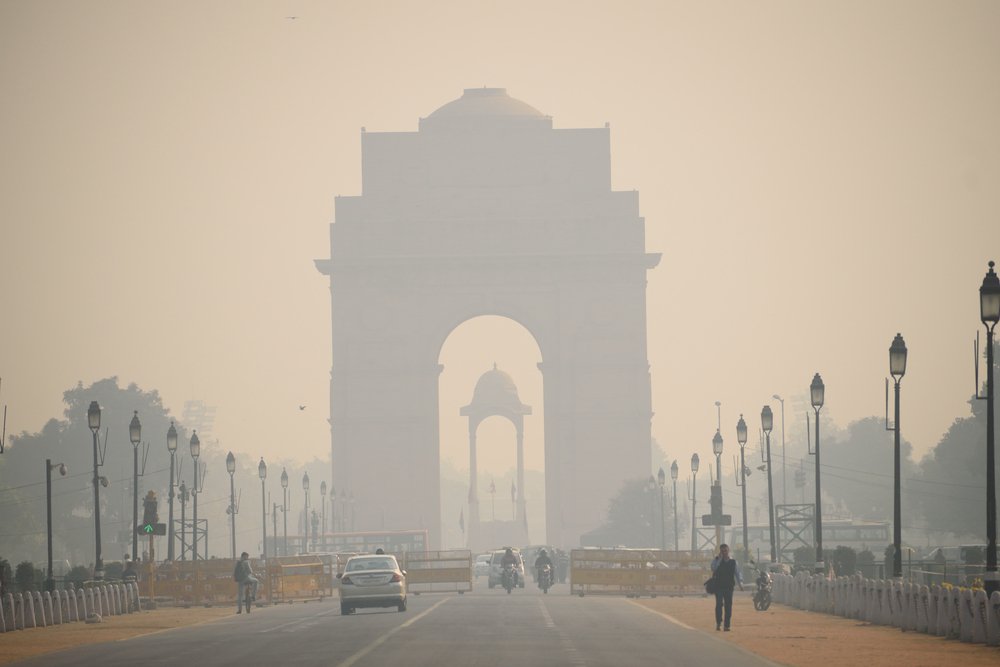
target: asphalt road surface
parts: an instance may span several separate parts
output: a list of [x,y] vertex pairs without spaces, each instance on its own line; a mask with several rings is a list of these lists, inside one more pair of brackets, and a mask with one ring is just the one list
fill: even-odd
[[[567,585],[558,585],[545,596],[530,586],[507,595],[501,588],[464,594],[425,594],[409,597],[407,612],[392,610],[359,610],[355,615],[341,616],[337,600],[263,608],[200,626],[173,629],[117,642],[89,645],[16,663],[52,667],[87,665],[142,667],[172,665],[211,667],[218,665],[322,665],[326,667],[448,667],[452,666],[557,667],[615,667],[663,665],[720,667],[775,665],[709,634],[686,626],[681,619],[670,619],[621,597],[569,596]],[[706,600],[705,614],[713,614],[712,601]]]

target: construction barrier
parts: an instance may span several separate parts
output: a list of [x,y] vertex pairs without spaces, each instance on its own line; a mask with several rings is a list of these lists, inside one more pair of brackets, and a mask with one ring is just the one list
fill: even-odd
[[336,554],[304,554],[306,555],[279,557],[269,559],[267,570],[268,592],[273,602],[283,602],[299,599],[322,599],[333,595],[335,568],[339,560]]
[[[153,589],[157,598],[172,598],[177,604],[200,605],[208,606],[225,603],[235,604],[238,587],[232,576],[237,561],[230,559],[210,559],[206,560],[165,562],[156,569],[156,579]],[[251,566],[255,573],[263,573],[262,561],[251,559]],[[150,581],[140,582],[140,589],[148,594],[150,587]],[[258,598],[262,597],[259,591]]]
[[713,553],[706,551],[668,551],[649,549],[587,549],[572,549],[570,565],[570,592],[582,597],[586,594],[600,594],[623,595],[630,597],[665,595],[704,594],[703,584],[711,575],[710,564]]
[[406,573],[407,592],[417,594],[424,592],[456,592],[460,594],[472,590],[473,572],[473,560],[471,550],[448,550],[441,551],[407,552],[402,555],[400,566]]

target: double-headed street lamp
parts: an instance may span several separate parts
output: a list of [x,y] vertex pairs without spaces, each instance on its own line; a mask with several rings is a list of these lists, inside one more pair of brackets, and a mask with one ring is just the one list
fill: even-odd
[[103,481],[99,474],[98,445],[98,433],[101,423],[101,409],[97,401],[91,401],[88,410],[88,425],[93,435],[93,477],[95,532],[95,555],[94,578],[101,581],[104,577],[101,544],[100,504],[99,495],[99,484],[103,483],[106,487],[106,481]]
[[231,548],[232,558],[236,560],[236,554],[235,533],[236,535],[235,519],[237,511],[235,500],[234,475],[236,468],[235,458],[231,450],[226,457],[226,467],[227,471],[230,476],[231,486],[230,503],[228,512],[231,517]]
[[981,319],[987,330],[987,376],[986,380],[987,422],[986,463],[987,485],[987,545],[986,568],[984,575],[984,586],[987,596],[992,596],[993,592],[1000,590],[1000,577],[997,566],[997,516],[996,499],[994,419],[994,362],[993,339],[994,330],[1000,318],[1000,279],[994,271],[995,262],[990,261],[988,271],[980,288]]
[[138,557],[138,534],[137,529],[138,525],[138,478],[139,474],[138,463],[138,446],[141,440],[141,424],[137,415],[137,411],[135,411],[129,425],[129,436],[134,452],[133,489],[133,518],[131,534],[132,536],[132,561],[137,563]]
[[889,349],[890,373],[894,382],[894,422],[891,429],[894,433],[894,511],[893,518],[894,522],[893,537],[893,577],[902,579],[901,536],[901,475],[900,408],[900,382],[905,373],[907,358],[907,349],[901,334],[897,333]]
[[304,534],[303,547],[303,553],[309,553],[309,521],[310,517],[309,508],[309,500],[310,480],[307,472],[305,472],[302,481],[302,485],[304,492],[305,503],[303,519]]
[[171,422],[167,435],[167,447],[170,454],[170,466],[168,500],[168,560],[172,562],[175,557],[175,553],[174,540],[175,536],[174,523],[174,483],[175,455],[177,447],[178,436],[173,420]]
[[665,534],[665,519],[664,498],[665,472],[661,466],[658,472],[657,479],[660,491],[660,514],[661,550],[666,551]]
[[761,418],[762,429],[765,433],[766,445],[766,463],[768,487],[768,516],[770,547],[770,554],[771,562],[777,562],[777,556],[775,522],[775,516],[773,493],[772,471],[773,467],[770,446],[770,435],[773,428],[773,414],[769,404],[762,407]]
[[748,559],[750,554],[748,540],[748,529],[746,485],[745,447],[747,440],[747,426],[741,414],[736,427],[737,433],[737,438],[740,449],[740,469],[738,479],[742,495],[742,507],[743,545],[746,556]]
[[700,462],[698,454],[694,453],[691,459],[692,483],[692,523],[691,548],[692,554],[697,551],[697,537],[696,514],[696,477],[700,466]]
[[67,466],[63,463],[52,464],[51,459],[46,459],[46,491],[47,513],[47,571],[45,585],[45,590],[52,592],[55,588],[55,584],[53,576],[52,530],[52,484],[51,473],[53,469],[58,469],[61,476],[66,476],[67,472]]
[[677,462],[675,459],[670,467],[670,473],[672,481],[672,500],[674,524],[675,552],[679,550],[679,536],[677,504],[677,480],[679,472]]
[[267,560],[266,539],[266,521],[267,517],[266,502],[266,496],[265,483],[267,472],[266,465],[262,456],[258,466],[258,474],[261,481],[262,497],[262,554],[265,561]]
[[820,423],[819,414],[825,400],[825,387],[820,375],[816,372],[810,386],[811,404],[815,412],[815,528],[816,550],[816,563],[815,568],[817,573],[821,573],[825,570],[825,566],[822,545],[822,509],[821,505],[820,454]]
[[283,505],[282,505],[284,529],[283,530],[283,552],[285,556],[288,556],[288,545],[287,524],[288,502],[287,492],[289,480],[286,469],[284,467],[280,479],[280,481],[283,491]]
[[200,490],[200,480],[201,478],[198,459],[200,455],[200,440],[197,436],[196,431],[193,431],[190,441],[190,452],[193,460],[194,476],[194,484],[191,490],[193,502],[192,552],[192,561],[198,561],[198,497]]

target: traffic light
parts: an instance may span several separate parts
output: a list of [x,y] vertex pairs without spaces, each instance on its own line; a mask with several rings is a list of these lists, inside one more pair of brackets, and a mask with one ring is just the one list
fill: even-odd
[[716,517],[721,517],[723,512],[722,494],[720,486],[711,486],[710,505],[711,514]]
[[151,490],[147,494],[143,501],[143,525],[151,525],[158,522],[157,505],[157,501],[155,492]]

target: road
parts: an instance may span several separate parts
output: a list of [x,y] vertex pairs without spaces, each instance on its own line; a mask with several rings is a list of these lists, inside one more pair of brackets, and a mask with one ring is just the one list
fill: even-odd
[[[425,666],[583,667],[672,665],[698,667],[774,665],[714,636],[644,608],[622,597],[570,597],[566,585],[557,586],[546,596],[533,589],[527,588],[508,595],[502,590],[483,590],[463,595],[437,594],[410,595],[408,611],[359,610],[355,615],[341,616],[336,600],[256,609],[249,615],[237,615],[207,624],[174,629],[118,642],[90,645],[25,661],[17,664],[53,667],[88,665],[112,666],[193,665],[209,667],[220,665],[322,665],[330,667]],[[712,615],[712,603],[706,600],[704,613]]]

